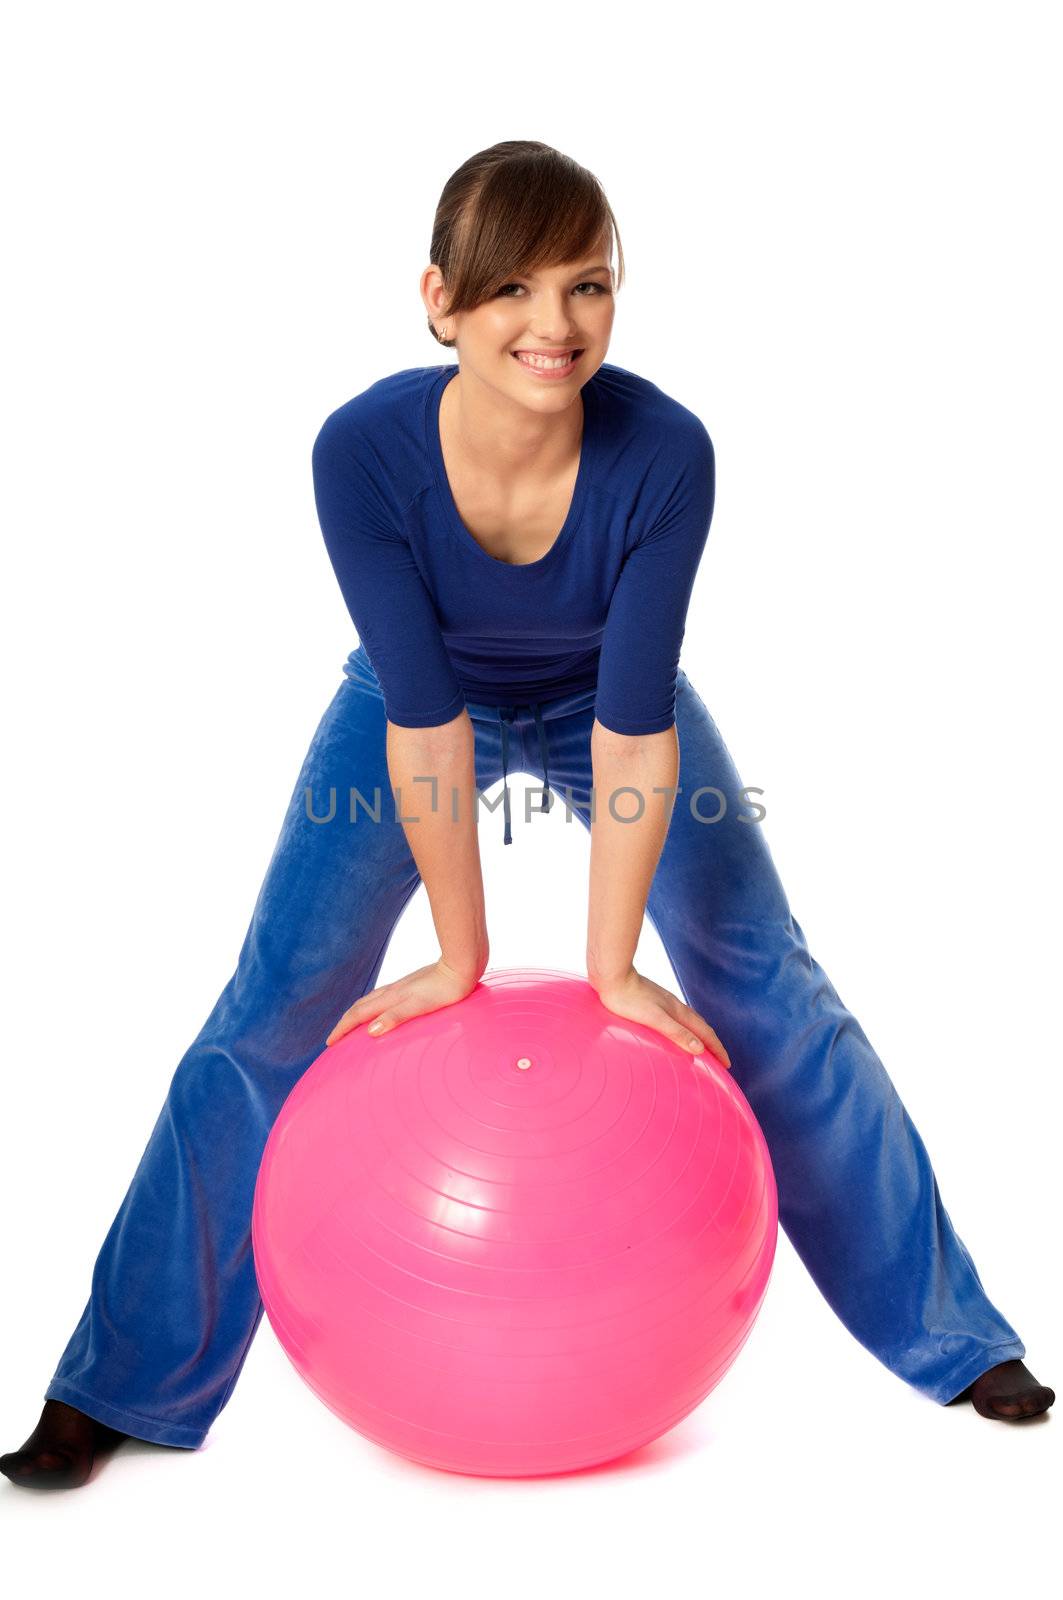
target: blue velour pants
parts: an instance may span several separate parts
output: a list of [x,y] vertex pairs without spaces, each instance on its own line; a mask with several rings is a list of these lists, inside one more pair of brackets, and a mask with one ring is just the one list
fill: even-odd
[[[117,1429],[160,1444],[196,1449],[230,1397],[262,1315],[249,1233],[254,1187],[267,1135],[291,1089],[325,1047],[325,1037],[348,1006],[375,986],[393,930],[420,881],[392,796],[386,762],[386,716],[380,688],[363,646],[352,652],[302,765],[232,976],[176,1069],[154,1130],[94,1266],[89,1301],[46,1391]],[[976,1267],[944,1208],[927,1151],[878,1056],[809,950],[777,875],[763,832],[741,799],[742,783],[712,718],[682,670],[676,695],[681,784],[646,907],[687,1002],[717,1029],[769,1146],[777,1182],[781,1225],[827,1301],[855,1338],[900,1378],[943,1405],[992,1365],[1027,1353],[1015,1331],[985,1295]],[[474,723],[477,787],[485,794],[509,764],[549,784],[588,827],[594,692],[588,691],[523,707],[467,706]],[[422,798],[402,804],[414,814],[432,799],[425,783]],[[636,801],[621,795],[616,813],[631,816]],[[492,825],[485,801],[479,828]]]

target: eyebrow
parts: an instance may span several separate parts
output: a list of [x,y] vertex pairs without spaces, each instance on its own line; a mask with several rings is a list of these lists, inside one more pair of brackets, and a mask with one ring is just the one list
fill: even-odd
[[[609,273],[611,277],[611,267],[606,264],[593,264],[595,265],[583,266],[574,270],[573,276],[584,276],[590,273],[599,272]],[[523,276],[530,277],[535,274],[521,274],[519,273],[514,276]]]

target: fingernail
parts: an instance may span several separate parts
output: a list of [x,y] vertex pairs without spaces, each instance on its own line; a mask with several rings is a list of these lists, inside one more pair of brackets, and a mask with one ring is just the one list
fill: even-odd
[[701,1041],[695,1037],[691,1036],[688,1039],[688,1046],[695,1050],[702,1050]]
[[369,1025],[369,1033],[377,1033],[381,1031],[383,1027],[383,1023],[380,1020],[376,1020]]

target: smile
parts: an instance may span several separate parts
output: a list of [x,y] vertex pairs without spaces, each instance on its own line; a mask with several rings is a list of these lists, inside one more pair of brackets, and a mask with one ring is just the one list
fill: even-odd
[[513,352],[514,358],[528,371],[536,376],[554,380],[567,377],[574,369],[583,349],[577,349],[562,356],[548,357],[521,351]]

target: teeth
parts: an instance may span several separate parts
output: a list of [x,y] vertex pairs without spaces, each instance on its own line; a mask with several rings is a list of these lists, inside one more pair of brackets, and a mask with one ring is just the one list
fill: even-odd
[[518,352],[518,359],[524,364],[544,368],[562,368],[570,364],[573,358],[572,353],[559,357],[551,358],[534,355],[523,352]]

